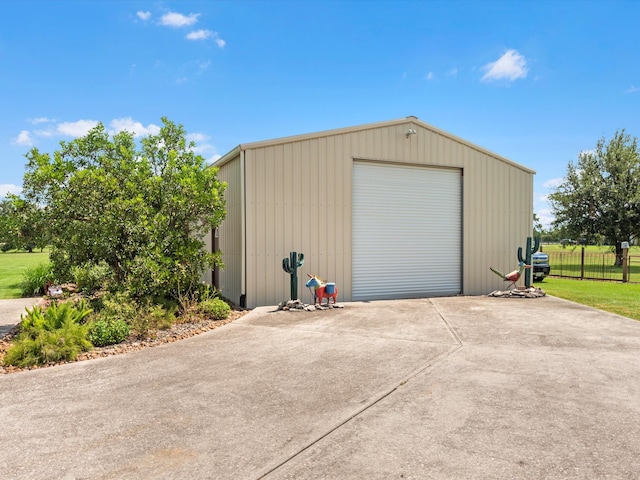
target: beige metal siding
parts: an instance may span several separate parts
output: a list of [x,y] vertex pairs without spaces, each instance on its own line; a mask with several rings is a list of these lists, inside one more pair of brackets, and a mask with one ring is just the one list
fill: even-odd
[[[289,298],[289,277],[281,268],[282,259],[294,250],[305,254],[305,264],[300,270],[299,297],[308,302],[311,296],[303,286],[308,272],[336,282],[340,290],[339,301],[352,301],[352,265],[352,167],[354,159],[383,163],[453,167],[463,170],[462,294],[485,294],[503,285],[500,279],[490,272],[489,266],[508,270],[517,263],[517,248],[524,245],[531,232],[533,208],[533,171],[414,119],[409,119],[245,145],[246,205],[246,284],[247,306],[272,305]],[[221,246],[234,249],[240,243],[237,237],[240,227],[234,224],[235,238],[221,240]],[[226,263],[225,278],[229,275],[229,252],[223,248]],[[405,133],[410,127],[418,133],[406,139]],[[229,156],[221,170],[236,161]]]
[[242,293],[242,272],[243,268],[242,253],[242,180],[240,154],[236,158],[222,166],[218,173],[218,178],[228,184],[225,192],[226,210],[227,210],[225,219],[219,228],[219,247],[223,255],[224,268],[219,272],[220,288],[223,295],[235,303],[240,305],[240,297]]
[[306,262],[300,271],[299,297],[310,302],[310,296],[304,287],[307,272],[340,282],[340,294],[350,296],[350,285],[343,281],[351,276],[350,197],[350,162],[348,156],[344,162],[341,142],[334,139],[313,139],[284,146],[271,146],[246,152],[247,284],[247,306],[275,304],[289,297],[289,276],[281,268],[282,259],[292,251],[304,252]]

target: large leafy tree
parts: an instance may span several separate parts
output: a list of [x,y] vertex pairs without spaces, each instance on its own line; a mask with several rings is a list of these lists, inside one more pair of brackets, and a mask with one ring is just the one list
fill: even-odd
[[116,284],[127,288],[137,296],[148,295],[178,296],[192,290],[205,269],[221,263],[219,253],[207,252],[202,238],[207,231],[218,226],[225,216],[224,192],[226,185],[217,179],[217,169],[210,167],[202,157],[194,152],[195,144],[187,141],[184,128],[162,117],[163,125],[157,135],[148,135],[137,144],[132,133],[124,131],[111,136],[100,123],[85,136],[69,142],[60,142],[60,148],[51,155],[34,148],[26,156],[28,160],[23,189],[24,198],[31,204],[44,206],[51,247],[51,259],[59,278],[67,277],[72,267],[105,263],[110,267]]
[[563,182],[549,197],[555,217],[554,227],[563,229],[574,238],[594,239],[601,235],[609,245],[615,245],[617,264],[621,256],[621,242],[630,240],[640,234],[640,153],[637,140],[621,130],[616,132],[613,138],[607,142],[605,138],[599,140],[594,150],[579,153],[576,163],[570,162]]

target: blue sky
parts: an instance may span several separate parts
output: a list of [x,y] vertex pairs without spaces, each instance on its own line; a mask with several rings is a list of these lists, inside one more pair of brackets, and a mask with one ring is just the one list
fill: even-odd
[[19,192],[25,168],[25,153],[34,146],[49,153],[57,149],[61,140],[70,141],[101,121],[112,132],[124,129],[143,135],[157,130],[162,115],[184,126],[204,157],[212,160],[243,143],[412,116],[536,170],[534,208],[545,223],[551,220],[545,198],[580,151],[591,149],[602,136],[609,138],[620,128],[640,137],[640,2],[632,1],[262,1],[56,1],[0,0],[0,194]]

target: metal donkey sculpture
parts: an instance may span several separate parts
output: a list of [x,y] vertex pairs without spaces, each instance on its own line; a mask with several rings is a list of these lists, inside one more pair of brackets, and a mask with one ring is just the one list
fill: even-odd
[[325,283],[316,275],[307,274],[310,279],[306,284],[307,288],[314,288],[314,306],[317,302],[321,305],[324,298],[327,298],[327,305],[329,305],[331,297],[335,306],[337,300],[338,290],[334,283]]

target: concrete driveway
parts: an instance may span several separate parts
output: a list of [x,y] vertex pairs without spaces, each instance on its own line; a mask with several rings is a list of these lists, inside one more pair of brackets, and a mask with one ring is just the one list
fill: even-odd
[[15,324],[19,323],[21,319],[21,315],[26,313],[26,309],[38,304],[41,300],[41,297],[28,297],[30,298],[8,299],[0,299],[0,336],[5,335]]
[[640,323],[551,297],[524,300],[481,297],[442,298],[345,304],[344,310],[270,313],[263,307],[220,329],[176,343],[114,357],[15,374],[0,376],[0,479],[277,479],[638,478],[640,470]]

